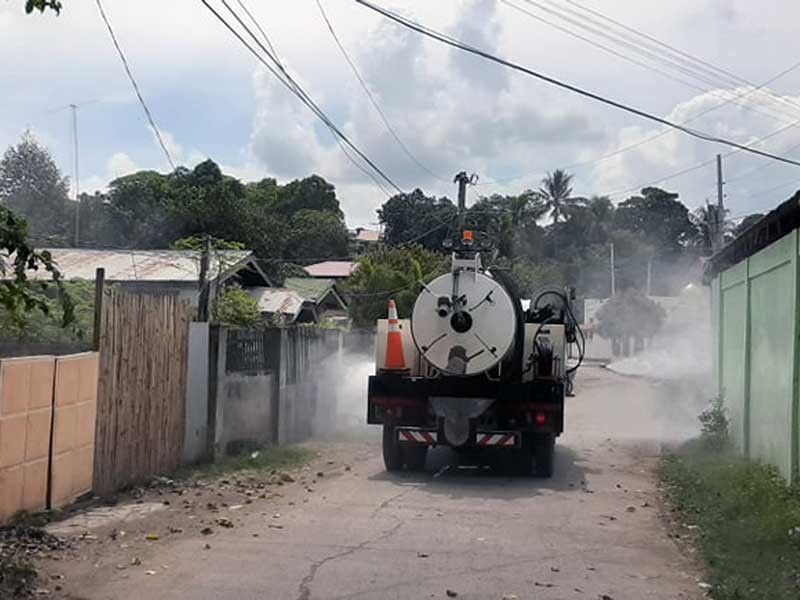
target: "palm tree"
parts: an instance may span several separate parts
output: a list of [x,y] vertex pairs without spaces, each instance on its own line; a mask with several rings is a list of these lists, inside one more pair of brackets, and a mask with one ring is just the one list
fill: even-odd
[[557,169],[542,179],[542,186],[539,190],[539,194],[543,198],[555,224],[563,216],[565,216],[565,210],[571,202],[572,186],[571,188],[572,175],[567,174],[565,170]]

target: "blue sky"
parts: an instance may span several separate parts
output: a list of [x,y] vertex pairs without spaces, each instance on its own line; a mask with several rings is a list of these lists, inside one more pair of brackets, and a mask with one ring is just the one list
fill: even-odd
[[[441,177],[436,180],[411,162],[391,139],[334,45],[313,0],[249,1],[249,5],[267,30],[286,65],[341,128],[403,188],[452,195],[451,175],[462,169],[478,172],[484,182],[474,193],[514,193],[536,185],[545,171],[577,163],[591,163],[574,169],[576,194],[623,192],[709,160],[727,150],[671,133],[599,163],[593,159],[659,134],[659,127],[426,41],[383,21],[351,0],[322,0],[341,38],[399,135],[419,160]],[[170,2],[107,0],[103,2],[144,94],[176,160],[190,166],[209,156],[246,181],[272,175],[282,181],[316,172],[336,184],[350,225],[375,222],[374,210],[384,199],[382,193],[344,158],[325,129],[236,43],[196,0]],[[69,111],[57,107],[80,103],[81,190],[101,189],[113,178],[139,168],[167,169],[93,2],[67,2],[63,15],[24,15],[22,0],[0,1],[0,89],[0,146],[12,145],[27,127],[49,146],[66,175],[72,173]],[[625,61],[493,0],[382,0],[383,4],[537,69],[677,121],[714,109],[692,122],[695,127],[747,143],[787,126],[759,148],[800,158],[800,127],[787,127],[800,119],[800,67],[768,86],[782,100],[749,90],[744,83],[693,80],[665,64],[648,62],[649,69]],[[580,4],[605,13],[751,82],[762,83],[797,61],[795,25],[800,17],[800,5],[782,0],[681,0],[654,2],[580,0]],[[800,185],[800,168],[776,165],[739,153],[725,159],[728,202],[734,215],[774,206]],[[696,207],[714,194],[714,166],[710,164],[661,184],[678,192],[689,206]],[[544,10],[578,10],[569,0],[512,1],[568,30],[609,43]],[[733,95],[748,93],[740,102],[714,108]],[[680,83],[652,71],[654,66],[688,82]],[[488,183],[520,174],[511,182]]]

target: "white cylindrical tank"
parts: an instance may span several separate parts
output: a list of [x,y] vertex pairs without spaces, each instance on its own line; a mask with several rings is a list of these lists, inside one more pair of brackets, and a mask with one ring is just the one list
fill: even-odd
[[429,283],[416,299],[411,320],[411,326],[414,342],[422,356],[437,369],[451,375],[475,375],[491,369],[503,359],[513,346],[517,324],[513,300],[499,282],[485,274],[473,271],[464,271],[443,275]]

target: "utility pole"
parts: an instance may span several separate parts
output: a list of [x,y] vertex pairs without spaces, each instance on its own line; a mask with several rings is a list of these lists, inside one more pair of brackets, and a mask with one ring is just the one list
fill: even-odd
[[722,155],[716,154],[717,172],[717,205],[715,210],[714,227],[714,234],[712,240],[712,247],[714,251],[718,251],[723,246],[724,240],[724,233],[723,229],[725,212],[724,207],[724,199],[723,184],[724,186],[722,167]]
[[464,219],[466,208],[466,189],[469,182],[470,184],[470,178],[465,171],[461,171],[454,177],[454,183],[458,183],[458,202],[457,225],[458,236],[461,236],[464,226]]
[[208,272],[210,263],[211,243],[210,237],[206,236],[200,260],[199,288],[198,307],[198,322],[207,322],[209,319],[209,299],[210,289]]
[[611,293],[611,297],[614,297],[616,292],[615,271],[615,260],[614,245],[613,241],[610,245],[610,271]]
[[79,244],[79,227],[80,217],[79,213],[80,199],[79,174],[79,146],[78,135],[77,112],[78,106],[75,104],[69,104],[72,114],[73,143],[74,163],[75,206],[74,229],[74,244],[77,248]]
[[649,258],[647,265],[647,274],[646,293],[648,297],[651,295],[652,273],[652,258]]

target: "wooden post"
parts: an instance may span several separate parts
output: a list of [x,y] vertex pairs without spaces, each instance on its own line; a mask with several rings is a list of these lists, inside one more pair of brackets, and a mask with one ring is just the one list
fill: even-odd
[[209,319],[209,302],[210,296],[209,273],[211,244],[210,239],[206,237],[200,260],[199,288],[198,309],[197,321],[206,323]]
[[93,339],[93,351],[99,351],[100,347],[102,320],[102,308],[104,291],[105,271],[102,267],[96,269],[95,287],[94,310]]

